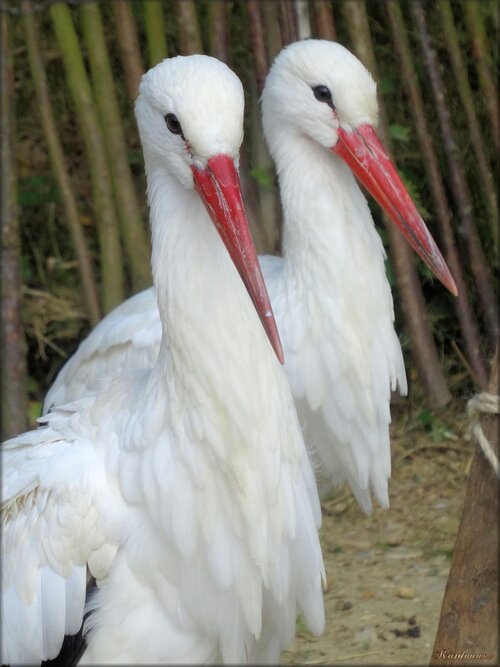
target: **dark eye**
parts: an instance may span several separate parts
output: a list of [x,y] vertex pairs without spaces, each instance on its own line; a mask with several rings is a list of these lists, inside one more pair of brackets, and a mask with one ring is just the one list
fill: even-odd
[[327,86],[323,85],[319,85],[312,87],[313,92],[317,100],[325,103],[333,109],[334,109],[331,92]]
[[177,117],[174,114],[170,113],[165,116],[165,120],[168,130],[174,134],[179,135],[183,135],[182,127]]

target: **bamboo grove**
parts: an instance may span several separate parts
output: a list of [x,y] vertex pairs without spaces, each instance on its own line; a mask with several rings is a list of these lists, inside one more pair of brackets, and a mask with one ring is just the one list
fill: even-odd
[[397,322],[413,384],[422,388],[432,407],[444,405],[456,394],[487,386],[490,360],[499,338],[495,276],[499,264],[498,213],[496,185],[499,136],[496,79],[499,9],[495,0],[411,0],[167,0],[54,1],[12,0],[1,2],[1,128],[2,146],[1,261],[2,435],[20,433],[61,363],[87,331],[121,300],[151,283],[145,189],[141,154],[132,108],[142,72],[168,56],[204,52],[226,61],[242,79],[246,93],[246,125],[241,167],[245,198],[259,252],[279,252],[280,207],[274,168],[263,141],[258,100],[271,61],[286,43],[310,37],[338,40],[352,50],[365,64],[378,82],[381,114],[379,130],[425,220],[444,251],[460,292],[457,300],[445,292],[414,257],[400,235],[370,202],[388,253],[387,270],[395,296]]

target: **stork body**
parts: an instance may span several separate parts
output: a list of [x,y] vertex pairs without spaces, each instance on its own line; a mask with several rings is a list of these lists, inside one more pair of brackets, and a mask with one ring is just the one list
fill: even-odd
[[283,228],[283,257],[261,257],[261,264],[285,350],[287,375],[292,389],[322,494],[326,494],[335,486],[347,480],[358,501],[367,513],[371,510],[370,489],[382,507],[389,506],[387,482],[391,471],[389,430],[391,389],[406,392],[405,368],[399,341],[394,329],[394,313],[391,291],[385,275],[385,253],[365,199],[347,166],[317,143],[297,138],[290,143],[287,159],[277,158],[285,224]]
[[[404,394],[407,390],[402,352],[394,327],[393,301],[384,266],[385,254],[366,201],[352,173],[351,168],[405,233],[413,247],[453,292],[454,283],[441,256],[371,127],[377,123],[378,108],[375,83],[359,60],[337,43],[308,39],[285,48],[277,58],[266,81],[262,99],[264,132],[277,167],[284,216],[283,235],[283,258],[265,256],[260,261],[284,345],[287,373],[323,494],[346,479],[366,513],[372,509],[371,491],[383,507],[388,506],[388,479],[391,471],[389,433],[391,392],[397,388]],[[110,368],[139,365],[144,360],[144,339],[154,330],[137,327],[129,313],[132,304],[146,312],[148,321],[154,320],[154,291],[146,290],[121,306],[103,320],[61,372],[47,396],[45,410],[70,396],[82,395]],[[159,335],[150,354],[155,357]]]
[[[35,663],[56,656],[65,635],[78,631],[84,612],[86,565],[99,586],[87,605],[88,647],[81,664],[129,664],[278,662],[280,651],[292,641],[299,608],[313,632],[321,632],[324,624],[321,585],[323,566],[317,531],[321,516],[316,489],[285,375],[275,357],[237,271],[193,187],[205,198],[215,177],[213,206],[227,213],[230,208],[225,197],[241,140],[243,97],[239,81],[225,66],[211,58],[196,56],[165,61],[144,77],[136,110],[145,156],[153,238],[153,274],[163,332],[158,357],[151,370],[127,371],[106,379],[93,394],[52,410],[40,428],[3,444],[2,533],[3,558],[1,659],[3,664]],[[240,254],[239,270],[267,328],[272,328],[270,312],[258,287],[258,271],[249,277],[252,249],[249,245]],[[182,131],[169,134],[163,118],[174,114]],[[233,208],[242,221],[241,200]]]

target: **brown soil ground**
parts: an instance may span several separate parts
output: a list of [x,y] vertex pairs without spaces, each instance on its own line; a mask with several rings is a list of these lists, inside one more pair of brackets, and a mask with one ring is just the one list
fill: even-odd
[[337,491],[323,503],[322,542],[328,581],[325,593],[326,627],[324,634],[318,638],[309,634],[303,623],[299,622],[296,640],[290,650],[283,655],[282,664],[323,665],[429,665],[442,602],[464,498],[468,468],[472,458],[472,444],[465,439],[465,423],[455,408],[433,420],[430,429],[424,429],[416,416],[402,416],[396,421],[392,435],[393,472],[390,486],[391,506],[389,510],[376,509],[371,516],[364,516],[346,489]]

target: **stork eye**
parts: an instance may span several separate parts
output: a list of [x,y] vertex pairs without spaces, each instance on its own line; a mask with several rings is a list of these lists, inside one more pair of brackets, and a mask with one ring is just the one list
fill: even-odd
[[312,88],[314,95],[318,101],[323,102],[327,104],[333,109],[335,108],[333,104],[332,97],[331,93],[328,87],[324,85],[317,85]]
[[183,135],[182,127],[177,117],[173,113],[169,113],[165,116],[165,120],[168,130],[174,134],[179,135]]

